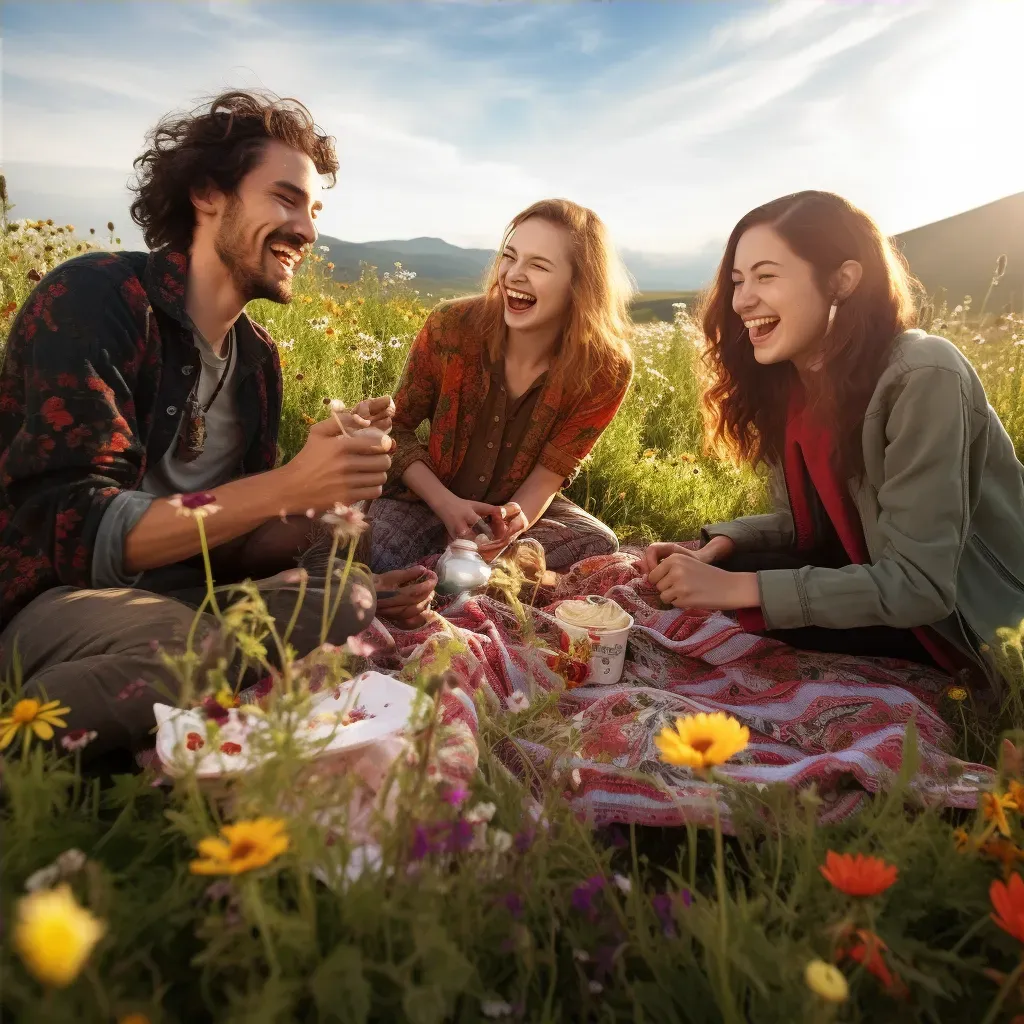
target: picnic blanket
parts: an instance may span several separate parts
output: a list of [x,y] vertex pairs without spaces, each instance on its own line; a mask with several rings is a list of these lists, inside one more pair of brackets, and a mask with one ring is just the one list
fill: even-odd
[[[927,803],[973,808],[979,791],[991,785],[992,770],[961,761],[949,752],[953,734],[935,708],[952,680],[937,669],[896,660],[807,652],[746,632],[727,614],[667,609],[637,568],[637,555],[627,551],[580,561],[525,607],[531,629],[526,629],[504,601],[482,594],[463,595],[438,608],[442,619],[411,632],[395,631],[379,619],[361,636],[369,646],[371,667],[394,673],[414,657],[428,663],[432,637],[451,632],[467,647],[451,664],[461,686],[444,700],[445,721],[462,720],[476,734],[479,725],[472,695],[482,687],[493,708],[507,708],[511,695],[558,691],[557,711],[579,728],[579,740],[572,751],[559,751],[525,737],[500,743],[496,752],[503,765],[526,781],[545,772],[565,785],[565,799],[597,824],[620,823],[666,826],[710,823],[720,787],[660,761],[653,737],[677,716],[721,709],[750,727],[750,746],[719,770],[731,780],[761,786],[782,782],[799,788],[815,782],[821,801],[818,818],[825,824],[851,816],[872,793],[886,789],[900,769],[907,723],[913,718],[918,731],[919,767],[912,788]],[[549,664],[560,634],[552,613],[560,600],[589,594],[611,597],[634,617],[623,675],[618,685],[568,687]],[[724,827],[729,827],[727,802],[719,800]]]

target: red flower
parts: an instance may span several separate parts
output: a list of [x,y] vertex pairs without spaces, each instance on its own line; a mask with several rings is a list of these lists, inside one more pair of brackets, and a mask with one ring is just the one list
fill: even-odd
[[242,746],[235,742],[227,741],[221,744],[220,749],[221,752],[227,755],[235,755],[241,752]]
[[826,863],[819,868],[823,876],[836,888],[850,896],[872,896],[880,894],[896,882],[898,872],[896,867],[879,858],[863,855],[839,854],[831,850],[826,853]]
[[205,742],[200,734],[193,732],[189,732],[186,737],[186,746],[188,750],[193,751],[200,749],[205,745]]
[[847,948],[841,948],[836,952],[840,958],[847,957],[862,965],[881,982],[886,992],[895,997],[906,995],[906,987],[900,978],[892,973],[886,964],[882,954],[887,948],[884,942],[872,932],[865,929],[859,929],[854,933],[856,938],[853,944]]
[[57,396],[52,396],[43,403],[41,411],[46,422],[58,432],[72,425],[75,419],[66,411],[64,400]]
[[210,492],[195,492],[187,494],[181,496],[181,504],[183,508],[192,510],[210,505],[216,502],[216,496]]
[[996,925],[1024,944],[1024,881],[1019,874],[1014,873],[1007,884],[995,879],[990,886],[990,899],[995,911],[991,916]]

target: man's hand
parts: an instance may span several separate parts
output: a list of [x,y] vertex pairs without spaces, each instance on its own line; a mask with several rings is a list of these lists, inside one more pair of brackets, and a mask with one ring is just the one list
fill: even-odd
[[395,408],[393,400],[390,395],[362,400],[349,410],[339,399],[331,402],[331,411],[339,417],[347,432],[352,433],[363,428],[371,426],[385,433],[391,430]]
[[649,575],[656,566],[670,555],[679,554],[709,564],[727,559],[735,552],[735,544],[731,539],[723,536],[718,536],[711,539],[709,543],[698,549],[691,549],[677,543],[660,542],[649,545],[642,555],[639,567],[643,573]]
[[694,558],[691,553],[675,553],[668,554],[649,574],[650,582],[656,586],[663,602],[682,609],[697,608],[716,610],[732,610],[757,607],[760,603],[757,573],[732,573]]
[[306,443],[293,460],[277,471],[282,475],[282,509],[291,514],[301,514],[311,508],[318,514],[338,502],[349,505],[362,500],[373,500],[381,495],[391,461],[387,454],[393,443],[390,437],[344,436],[334,417],[330,416],[311,427]]
[[[374,586],[378,593],[377,606],[377,615],[404,630],[419,628],[427,622],[427,613],[434,597],[434,578],[429,573],[423,582],[414,582],[426,572],[416,565],[405,569],[395,570],[374,576]],[[392,597],[380,596],[391,590],[398,591]]]

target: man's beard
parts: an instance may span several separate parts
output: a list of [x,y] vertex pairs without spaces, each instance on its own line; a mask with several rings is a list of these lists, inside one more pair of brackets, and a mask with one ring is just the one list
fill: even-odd
[[258,253],[253,253],[251,245],[246,236],[241,202],[232,197],[214,244],[215,251],[228,270],[236,287],[246,303],[256,299],[267,299],[274,302],[286,304],[291,302],[293,296],[291,277],[278,278],[270,276],[265,270],[264,259],[273,236],[269,237]]

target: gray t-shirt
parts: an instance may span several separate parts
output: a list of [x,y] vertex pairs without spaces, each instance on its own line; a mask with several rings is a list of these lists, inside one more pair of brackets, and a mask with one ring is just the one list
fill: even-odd
[[121,587],[134,585],[141,574],[128,575],[123,568],[124,539],[156,498],[212,489],[235,478],[244,455],[245,440],[238,415],[236,378],[237,374],[237,348],[234,327],[228,334],[225,356],[217,356],[210,345],[197,331],[193,335],[200,358],[200,375],[197,387],[197,400],[204,408],[223,377],[224,383],[205,416],[206,436],[202,454],[189,463],[176,457],[179,436],[188,410],[183,410],[175,436],[167,452],[159,462],[149,467],[138,490],[123,491],[111,501],[100,522],[92,562],[92,586],[97,587]]

